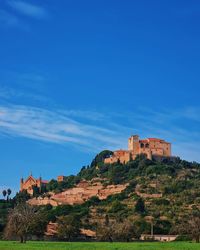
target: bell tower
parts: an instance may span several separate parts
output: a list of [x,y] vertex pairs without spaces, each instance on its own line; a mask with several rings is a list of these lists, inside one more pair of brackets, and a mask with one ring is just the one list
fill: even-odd
[[139,136],[137,135],[132,135],[128,140],[128,149],[129,151],[133,151],[134,154],[138,154],[139,148]]

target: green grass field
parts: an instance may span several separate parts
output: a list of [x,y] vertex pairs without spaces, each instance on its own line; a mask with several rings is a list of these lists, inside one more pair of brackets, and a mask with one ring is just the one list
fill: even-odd
[[200,244],[194,243],[184,242],[162,243],[158,242],[152,243],[80,243],[76,243],[54,242],[29,242],[25,244],[21,244],[17,242],[13,242],[1,241],[0,244],[0,250],[53,250],[51,249],[60,250],[163,250],[200,250]]

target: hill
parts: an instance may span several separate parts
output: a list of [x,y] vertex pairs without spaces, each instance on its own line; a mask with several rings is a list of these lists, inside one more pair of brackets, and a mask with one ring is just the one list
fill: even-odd
[[[36,198],[29,201],[30,203],[43,205],[42,200],[47,204],[57,199],[58,203],[52,206],[49,212],[52,221],[56,221],[56,216],[69,214],[73,211],[76,210],[86,228],[94,229],[97,224],[108,216],[112,220],[123,220],[128,218],[136,223],[142,233],[149,233],[151,220],[154,219],[154,232],[166,234],[172,231],[174,225],[179,218],[189,214],[192,210],[196,210],[200,209],[200,164],[193,162],[189,162],[177,158],[172,161],[166,159],[158,161],[146,159],[145,155],[139,155],[136,159],[125,164],[118,163],[110,164],[104,164],[104,158],[113,152],[107,151],[103,151],[95,157],[90,166],[84,167],[81,170],[76,176],[66,176],[63,182],[59,182],[52,180],[47,186],[47,192]],[[88,189],[92,192],[87,196]],[[58,204],[63,206],[56,207]],[[76,201],[72,200],[76,197]],[[100,195],[104,193],[103,197]]]
[[[69,223],[69,220],[77,221],[81,230],[94,234],[101,240],[109,240],[108,236],[111,230],[120,230],[124,236],[124,221],[126,225],[126,231],[130,221],[134,226],[134,234],[136,238],[143,233],[149,234],[153,223],[154,234],[161,234],[178,233],[177,226],[182,220],[194,212],[199,212],[200,208],[200,164],[193,162],[189,162],[176,158],[172,160],[168,158],[161,160],[149,160],[143,155],[139,155],[136,159],[125,164],[119,162],[111,164],[104,164],[104,158],[113,153],[110,151],[103,151],[97,155],[89,166],[84,166],[76,176],[66,176],[62,182],[51,180],[47,185],[43,193],[35,193],[32,198],[25,192],[18,193],[13,202],[14,204],[26,199],[30,205],[37,205],[42,215],[40,221],[44,231],[39,231],[41,236],[44,232],[46,227],[50,222],[56,227],[63,224],[65,220]],[[51,237],[57,235],[57,229],[51,228],[50,232],[46,234]],[[101,225],[104,225],[102,234]],[[116,240],[121,240],[118,235]]]

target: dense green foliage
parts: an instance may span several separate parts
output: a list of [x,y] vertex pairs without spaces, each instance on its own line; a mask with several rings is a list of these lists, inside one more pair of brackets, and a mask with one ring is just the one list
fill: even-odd
[[[96,177],[101,177],[106,186],[108,184],[118,184],[129,183],[129,185],[122,193],[108,197],[106,200],[98,202],[97,204],[90,202],[90,206],[94,207],[96,211],[95,217],[99,218],[107,214],[111,218],[117,220],[122,220],[126,218],[132,218],[139,233],[150,233],[150,223],[142,218],[146,216],[152,216],[154,220],[154,232],[160,234],[167,234],[172,232],[178,219],[188,213],[188,208],[192,208],[194,211],[200,204],[199,194],[200,192],[200,164],[193,162],[188,162],[178,158],[172,161],[166,160],[166,159],[160,162],[156,161],[151,161],[142,155],[137,157],[135,160],[125,164],[116,163],[112,164],[104,164],[103,161],[104,157],[101,157],[101,153],[95,158],[90,166],[83,168],[78,175],[82,179],[90,180]],[[143,199],[138,196],[139,193],[145,195]],[[102,154],[106,156],[105,150]],[[89,223],[89,225],[94,226]]]
[[77,216],[71,214],[66,216],[61,216],[58,220],[58,238],[65,240],[70,241],[75,238],[79,236],[80,234],[80,222]]
[[13,208],[14,204],[10,201],[4,200],[0,200],[0,239],[2,236],[2,234],[6,224],[6,222],[8,211],[9,209]]
[[60,182],[57,181],[53,179],[54,180],[52,180],[47,184],[46,191],[55,191],[57,193],[62,191],[63,190],[70,188],[74,186],[80,181],[80,177],[72,175],[71,176],[65,177],[64,176],[64,181]]
[[135,212],[137,213],[144,214],[145,212],[145,204],[142,198],[140,198],[136,201],[135,208]]
[[193,184],[188,182],[188,178],[197,170],[198,175],[195,177],[199,177],[199,173],[200,165],[195,162],[191,163],[191,162],[184,161],[178,158],[173,161],[168,161],[164,160],[161,162],[155,161],[151,161],[143,155],[137,157],[134,161],[131,161],[126,164],[117,163],[109,164],[105,164],[101,161],[99,162],[95,160],[96,165],[93,164],[89,167],[82,169],[78,175],[82,178],[87,179],[91,179],[97,177],[108,178],[111,183],[115,184],[124,183],[128,181],[133,180],[138,176],[148,176],[152,179],[160,175],[167,175],[176,178],[178,174],[179,174],[181,170],[190,170],[191,172],[187,175],[184,183],[178,185],[174,184],[174,188],[177,188],[179,192],[183,189],[180,188],[185,184],[188,188]]
[[[143,155],[138,156],[134,161],[131,161],[126,164],[117,163],[111,164],[104,164],[104,159],[113,153],[110,151],[103,151],[95,157],[90,166],[82,167],[81,171],[75,176],[66,176],[63,182],[59,182],[52,180],[47,186],[46,191],[53,191],[57,193],[69,188],[73,187],[83,179],[90,180],[97,178],[106,186],[112,184],[129,184],[120,194],[111,195],[104,200],[100,200],[95,196],[81,205],[64,205],[56,207],[49,205],[39,207],[41,216],[40,223],[44,226],[50,222],[59,222],[61,217],[66,219],[71,218],[75,219],[74,225],[78,225],[81,228],[89,229],[97,231],[101,221],[105,221],[106,225],[120,224],[123,232],[123,221],[128,221],[133,224],[135,235],[139,235],[143,233],[150,233],[152,222],[154,229],[154,233],[159,234],[179,233],[176,225],[189,214],[199,210],[200,204],[200,164],[193,162],[188,162],[178,158],[172,161],[166,160],[161,161],[149,160]],[[17,194],[14,200],[14,204],[29,199],[27,192]],[[42,236],[42,233],[36,225],[36,229],[33,235]],[[67,239],[66,232],[62,232],[63,236]],[[8,206],[3,212],[7,213]],[[43,196],[48,196],[48,193],[44,193]],[[116,239],[120,239],[119,234]]]

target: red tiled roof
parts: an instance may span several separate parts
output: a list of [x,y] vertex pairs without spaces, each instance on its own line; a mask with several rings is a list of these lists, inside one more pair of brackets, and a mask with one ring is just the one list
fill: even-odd
[[[45,180],[41,180],[41,182],[45,184],[49,183],[49,181]],[[40,181],[40,179],[37,179],[37,181]]]
[[42,183],[46,184],[50,182],[46,180],[42,180]]
[[148,138],[149,141],[165,141],[163,139],[153,138]]
[[139,142],[148,143],[148,140],[146,139],[142,139],[144,140],[139,140]]

